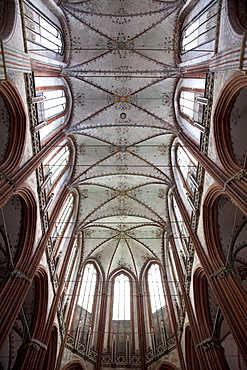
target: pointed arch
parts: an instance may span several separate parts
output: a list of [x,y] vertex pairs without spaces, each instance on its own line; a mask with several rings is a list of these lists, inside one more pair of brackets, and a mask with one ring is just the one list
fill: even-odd
[[2,158],[0,166],[0,170],[4,175],[5,173],[9,174],[20,165],[24,151],[24,147],[26,138],[27,123],[27,119],[24,106],[22,100],[18,91],[11,81],[7,80],[8,81],[2,81],[0,85],[0,95],[2,99],[2,105],[4,110],[7,115],[8,123],[1,120],[1,126],[5,124],[9,126],[6,128],[1,127],[1,147],[6,147],[6,151],[2,154]]
[[171,363],[170,363],[166,361],[162,361],[162,363],[160,365],[157,370],[177,370],[177,367]]
[[3,13],[3,17],[1,21],[0,28],[0,39],[4,40],[5,42],[10,39],[14,31],[16,19],[17,10],[16,9],[16,5],[14,0],[4,0],[3,3],[3,8],[4,6]]
[[84,370],[84,368],[81,363],[80,361],[76,360],[74,361],[72,361],[68,364],[63,367],[62,370]]
[[247,31],[247,20],[246,22],[247,17],[247,13],[246,4],[245,0],[229,0],[227,1],[228,15],[229,19],[232,26],[237,33],[242,34]]
[[[217,153],[224,168],[227,172],[233,175],[241,169],[244,165],[247,166],[245,158],[241,158],[241,163],[236,156],[235,149],[237,145],[236,141],[241,140],[242,146],[244,145],[245,151],[245,156],[247,155],[246,150],[246,142],[242,140],[245,138],[245,119],[244,121],[244,125],[239,125],[239,114],[241,114],[239,107],[235,107],[238,109],[238,113],[233,111],[234,105],[243,90],[246,91],[247,87],[247,77],[240,72],[236,72],[231,76],[222,89],[215,108],[213,118],[214,125],[213,126]],[[241,105],[246,110],[245,97]],[[241,153],[243,156],[244,152],[244,148]]]
[[46,321],[47,314],[48,300],[48,278],[47,273],[44,267],[40,266],[37,271],[34,278],[35,288],[35,305],[34,314],[32,320],[31,328],[30,332],[32,333],[33,338],[40,340],[42,336]]
[[56,326],[53,326],[50,338],[47,349],[43,365],[42,369],[45,370],[49,369],[50,370],[54,370],[55,368],[57,351],[58,337],[58,331]]
[[[6,244],[1,247],[3,258],[6,258],[7,267],[8,269],[6,277],[8,273],[14,270],[22,271],[25,274],[30,267],[30,259],[34,251],[34,245],[36,230],[36,225],[37,205],[36,200],[31,190],[27,187],[23,187],[13,194],[5,206],[1,210],[1,235]],[[16,240],[12,240],[11,236],[15,235]]]
[[198,325],[200,324],[200,330],[204,338],[209,338],[212,334],[212,321],[210,313],[209,304],[208,292],[207,285],[207,279],[205,274],[202,268],[198,267],[194,273],[193,279],[194,297],[195,307]]
[[191,330],[190,326],[186,326],[185,331],[185,350],[186,364],[188,369],[193,370],[199,370],[200,368],[199,362],[197,356],[194,342],[192,337]]

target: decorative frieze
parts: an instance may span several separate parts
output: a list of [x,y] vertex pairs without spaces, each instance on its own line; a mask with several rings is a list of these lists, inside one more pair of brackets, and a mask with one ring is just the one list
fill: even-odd
[[[116,355],[114,363],[112,363],[112,353],[105,353],[101,355],[101,367],[112,365],[110,366],[118,366],[120,363],[122,367],[129,367],[133,368],[137,366],[139,367],[141,363],[141,355],[137,354],[130,354],[130,362],[127,362],[126,355]],[[94,349],[90,348],[87,353],[87,346],[79,341],[76,346],[76,341],[74,337],[67,335],[66,348],[67,348],[75,353],[91,362],[96,363],[98,354]],[[145,355],[147,364],[157,360],[157,359],[170,352],[176,345],[175,335],[167,339],[166,343],[162,343],[155,347],[155,355],[153,350],[148,351]]]

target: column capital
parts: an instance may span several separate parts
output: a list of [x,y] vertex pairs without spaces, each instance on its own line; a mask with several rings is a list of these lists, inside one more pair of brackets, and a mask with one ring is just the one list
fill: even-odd
[[208,277],[210,278],[217,277],[217,276],[221,278],[225,278],[228,275],[235,275],[235,271],[231,268],[226,266],[224,266],[222,267]]
[[27,349],[33,350],[38,352],[39,351],[42,349],[47,350],[47,345],[46,345],[38,340],[34,338],[31,339],[25,343],[24,344],[20,349],[20,351]]
[[205,353],[206,352],[209,351],[213,349],[224,351],[224,350],[220,343],[220,340],[211,338],[207,338],[207,339],[203,341],[198,344],[197,343],[197,347],[201,347]]

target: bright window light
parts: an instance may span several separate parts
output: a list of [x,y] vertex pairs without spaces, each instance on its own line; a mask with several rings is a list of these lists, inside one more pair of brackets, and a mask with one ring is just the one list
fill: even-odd
[[84,270],[81,288],[79,297],[78,301],[78,305],[79,305],[84,309],[90,313],[92,313],[93,304],[95,295],[95,291],[97,278],[97,273],[95,268],[93,264],[89,263],[90,264],[87,264]]
[[162,284],[160,269],[158,264],[152,264],[149,269],[148,272],[148,284],[150,297],[151,309],[152,313],[156,312],[156,311],[165,306],[165,302],[163,289]]
[[112,319],[115,320],[130,320],[130,282],[128,277],[124,274],[119,274],[114,281],[114,290],[113,311],[113,315]]

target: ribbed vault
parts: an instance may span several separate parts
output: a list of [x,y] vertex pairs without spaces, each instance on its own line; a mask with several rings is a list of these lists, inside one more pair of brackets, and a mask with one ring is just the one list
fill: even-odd
[[84,231],[84,259],[95,259],[103,266],[107,277],[116,269],[121,267],[130,269],[137,277],[145,262],[150,259],[162,259],[164,244],[164,233],[167,227],[166,195],[171,184],[169,168],[169,145],[177,129],[173,124],[174,113],[172,107],[174,88],[180,73],[174,61],[172,46],[175,20],[177,16],[178,1],[152,1],[134,2],[130,0],[111,0],[75,2],[61,3],[70,26],[72,45],[70,63],[63,71],[64,76],[69,80],[74,98],[74,107],[68,134],[72,136],[76,142],[77,154],[76,168],[70,186],[79,188],[80,201],[77,231]]

